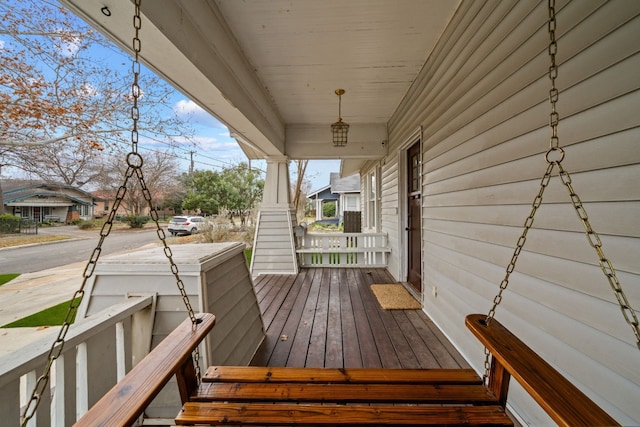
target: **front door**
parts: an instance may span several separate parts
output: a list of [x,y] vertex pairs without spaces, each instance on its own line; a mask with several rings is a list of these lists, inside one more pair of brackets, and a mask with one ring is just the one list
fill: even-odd
[[415,290],[420,294],[422,289],[421,282],[421,277],[422,273],[421,266],[421,210],[420,163],[420,143],[418,142],[409,148],[407,152],[407,170],[408,174],[407,179],[407,196],[408,216],[407,220],[408,268],[408,281]]

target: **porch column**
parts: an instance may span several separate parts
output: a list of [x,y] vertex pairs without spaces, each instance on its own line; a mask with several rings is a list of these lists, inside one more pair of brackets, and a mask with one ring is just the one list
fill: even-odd
[[316,197],[315,203],[316,211],[316,221],[318,221],[322,220],[323,214],[323,210],[322,208],[323,204],[323,200]]
[[267,159],[267,168],[262,202],[259,207],[255,233],[251,269],[252,276],[256,277],[261,274],[298,274],[298,266],[295,247],[294,227],[297,223],[294,207],[291,203],[289,171],[289,162],[286,156],[272,157]]

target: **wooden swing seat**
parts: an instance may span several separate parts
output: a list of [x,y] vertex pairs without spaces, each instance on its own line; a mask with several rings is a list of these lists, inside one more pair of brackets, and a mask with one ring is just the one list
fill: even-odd
[[146,406],[174,373],[177,377],[183,407],[174,421],[179,425],[221,425],[236,424],[259,425],[514,425],[505,410],[509,380],[512,375],[558,425],[619,425],[611,417],[521,341],[494,319],[487,327],[484,315],[467,315],[466,325],[491,352],[493,356],[488,385],[471,369],[370,369],[298,368],[231,366],[209,367],[198,386],[190,354],[213,326],[215,317],[205,313],[194,331],[189,319],[167,337],[120,382],[78,421],[77,426],[116,425],[131,425],[143,412]]

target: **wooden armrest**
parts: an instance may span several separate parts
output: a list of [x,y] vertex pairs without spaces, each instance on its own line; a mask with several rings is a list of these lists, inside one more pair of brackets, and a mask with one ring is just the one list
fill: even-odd
[[197,314],[199,322],[194,329],[191,320],[188,318],[166,337],[119,382],[96,403],[75,425],[80,426],[124,426],[133,424],[143,412],[147,406],[176,372],[192,372],[193,363],[191,355],[193,351],[206,336],[213,327],[215,322],[215,316],[209,313]]
[[[619,424],[561,374],[501,324],[493,318],[488,326],[485,315],[479,314],[473,314],[466,317],[466,325],[480,341],[492,354],[492,372],[490,376],[490,388],[504,395],[499,400],[506,400],[509,375],[513,376],[558,425],[570,426],[585,425],[603,425],[610,426]],[[507,382],[499,381],[492,386],[491,376],[495,372]]]

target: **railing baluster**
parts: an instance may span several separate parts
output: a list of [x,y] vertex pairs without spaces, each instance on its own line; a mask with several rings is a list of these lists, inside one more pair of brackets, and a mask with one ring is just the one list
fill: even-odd
[[88,396],[88,368],[87,345],[86,341],[77,345],[76,364],[76,419],[78,419],[87,412],[89,407]]
[[306,233],[303,241],[305,245],[297,249],[303,266],[313,266],[336,267],[342,266],[355,267],[386,267],[388,249],[386,245],[387,237],[385,233]]
[[[35,370],[31,370],[26,374],[24,375],[25,381],[24,399],[28,399],[27,394],[29,390],[33,390],[37,382],[37,374]],[[35,427],[37,424],[37,414],[26,422],[26,427]],[[22,391],[21,389],[21,394],[23,394]]]
[[[78,415],[86,412],[91,401],[88,392],[90,386],[95,390],[111,387],[116,381],[116,373],[119,369],[116,364],[116,353],[104,349],[119,348],[118,352],[126,351],[124,358],[117,362],[125,368],[131,365],[131,354],[130,349],[132,336],[130,319],[141,311],[150,309],[153,302],[153,295],[132,297],[88,318],[80,319],[70,328],[63,351],[53,363],[48,383],[43,392],[35,414],[31,418],[28,425],[64,427],[73,424]],[[48,336],[28,344],[18,352],[0,355],[0,425],[19,426],[21,414],[34,387],[48,360],[48,350],[51,344]],[[112,332],[95,339],[98,335],[110,330],[119,329],[121,344],[116,344],[116,333]],[[89,377],[88,366],[94,369],[105,369],[105,373]],[[97,357],[98,363],[88,364],[88,354]],[[102,338],[110,335],[108,341]],[[128,344],[124,344],[125,336]],[[116,326],[119,321],[121,326]]]
[[117,381],[120,381],[126,374],[125,349],[125,340],[124,325],[122,321],[116,323],[115,327],[116,357],[116,363]]
[[[40,397],[40,401],[35,414],[26,424],[28,427],[45,426],[49,426],[51,423],[51,385],[50,383],[44,388]],[[38,373],[43,371],[44,366],[39,366],[33,370],[28,372],[25,376],[26,381],[25,392],[25,396],[27,399],[38,381],[39,374]]]
[[56,374],[54,375],[55,387],[53,393],[51,407],[51,419],[53,427],[65,427],[65,421],[66,410],[65,405],[65,392],[66,388],[65,377],[65,356],[64,353],[58,356],[53,365],[52,370]]

